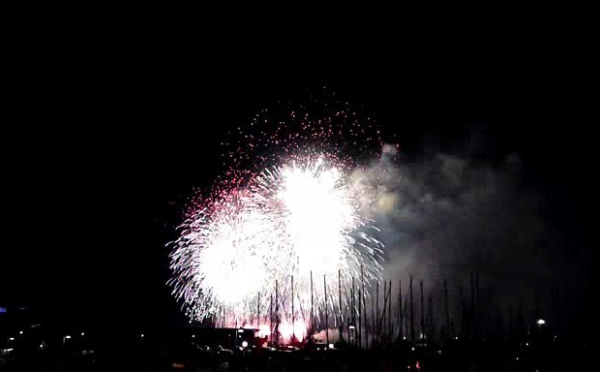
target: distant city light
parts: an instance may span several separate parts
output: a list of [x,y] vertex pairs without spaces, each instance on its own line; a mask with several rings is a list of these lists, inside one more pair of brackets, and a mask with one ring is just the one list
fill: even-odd
[[547,322],[543,319],[538,319],[537,322],[538,326],[539,324],[540,326],[545,324]]
[[66,339],[71,339],[71,336],[70,335],[66,335],[65,338]]
[[19,333],[21,336],[24,332],[23,331],[19,331]]
[[13,341],[16,339],[14,337],[10,337],[9,340],[9,341]]
[[143,338],[144,338],[144,334],[141,334],[140,337]]
[[334,344],[332,343],[329,344],[329,349],[333,349],[334,348]]
[[248,342],[247,341],[243,341],[242,343],[242,347],[245,348],[248,346]]
[[84,336],[85,334],[85,332],[81,332],[81,336]]

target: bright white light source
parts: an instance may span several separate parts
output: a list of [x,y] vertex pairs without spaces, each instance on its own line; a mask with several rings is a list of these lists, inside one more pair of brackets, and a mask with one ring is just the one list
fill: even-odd
[[144,338],[144,334],[141,334],[140,337],[143,338]]
[[[182,234],[175,244],[171,257],[171,268],[174,272],[172,282],[175,287],[174,295],[185,302],[195,320],[211,319],[217,313],[229,327],[242,319],[269,317],[269,308],[263,305],[261,315],[256,313],[256,303],[251,299],[270,298],[275,280],[281,293],[291,293],[292,281],[288,279],[293,276],[293,289],[299,308],[310,308],[312,302],[333,307],[333,299],[338,297],[341,287],[348,293],[352,283],[351,278],[361,276],[377,279],[381,276],[380,258],[383,244],[367,234],[370,228],[371,191],[351,175],[350,165],[324,156],[297,156],[279,159],[281,163],[259,170],[238,189],[230,190],[226,188],[213,200],[206,200],[205,205],[180,227]],[[315,291],[317,297],[313,299],[309,277],[313,272],[326,279],[329,294],[326,298]],[[297,316],[287,311],[290,307],[286,305],[279,316],[290,324]]]
[[70,335],[66,335],[65,338],[66,339],[71,339],[71,336]]
[[9,341],[13,341],[16,339],[14,337],[10,337],[9,340]]
[[81,336],[85,336],[85,332],[81,332]]
[[22,335],[23,333],[23,331],[20,331],[19,334]]
[[332,343],[331,343],[327,346],[329,346],[329,349],[333,349],[334,348],[334,344]]
[[262,338],[267,337],[270,335],[271,331],[269,326],[267,325],[260,325],[258,331],[258,337]]
[[248,346],[248,342],[247,341],[243,341],[242,343],[242,347],[245,348]]
[[538,326],[539,324],[540,326],[545,324],[546,323],[544,319],[538,319],[537,322]]

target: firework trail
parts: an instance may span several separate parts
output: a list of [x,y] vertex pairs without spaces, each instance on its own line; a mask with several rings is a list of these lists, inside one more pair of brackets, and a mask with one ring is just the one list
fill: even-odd
[[[331,115],[312,118],[309,114],[294,111],[284,120],[273,120],[267,111],[256,117],[248,134],[239,128],[237,142],[223,143],[229,150],[222,157],[230,160],[227,174],[218,180],[209,196],[196,199],[191,205],[171,253],[172,284],[175,296],[183,302],[190,318],[197,320],[213,319],[229,326],[253,322],[267,321],[272,314],[288,325],[299,319],[308,326],[317,327],[324,309],[341,312],[349,299],[352,278],[364,278],[368,281],[380,278],[383,245],[375,237],[377,230],[371,224],[370,207],[376,200],[369,180],[353,177],[353,170],[358,167],[357,154],[368,155],[367,147],[378,140],[378,131],[370,122],[347,110],[339,110]],[[340,310],[338,302],[340,288],[344,303]],[[315,319],[308,318],[313,309]],[[295,305],[292,313],[292,294]],[[328,288],[326,297],[323,284]]]

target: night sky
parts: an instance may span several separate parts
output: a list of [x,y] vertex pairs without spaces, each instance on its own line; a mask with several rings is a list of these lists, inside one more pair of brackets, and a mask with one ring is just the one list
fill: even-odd
[[60,321],[99,323],[109,320],[121,324],[173,324],[183,320],[169,295],[166,242],[172,237],[182,206],[194,187],[206,187],[220,170],[218,144],[230,129],[249,123],[258,110],[274,107],[281,101],[301,102],[310,92],[318,92],[325,86],[364,111],[372,113],[383,128],[386,142],[399,143],[402,158],[414,165],[436,152],[453,154],[495,167],[509,154],[517,154],[522,162],[521,182],[540,197],[551,237],[562,241],[550,254],[557,263],[578,267],[582,277],[591,283],[596,247],[597,186],[595,167],[597,113],[590,113],[592,97],[589,52],[571,38],[535,31],[525,35],[501,36],[501,32],[482,39],[440,34],[418,41],[408,37],[364,38],[351,45],[347,39],[292,45],[278,53],[255,39],[227,45],[190,40],[158,40],[72,48],[72,44],[56,45],[40,40],[14,55],[5,88],[2,137],[2,246],[0,250],[0,303],[31,306]]

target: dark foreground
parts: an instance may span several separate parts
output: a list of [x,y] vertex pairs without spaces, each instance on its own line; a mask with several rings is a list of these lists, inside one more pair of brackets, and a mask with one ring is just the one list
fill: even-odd
[[377,371],[574,371],[593,370],[597,368],[591,356],[595,352],[592,346],[580,340],[564,341],[554,336],[544,339],[527,338],[515,339],[501,338],[491,341],[465,341],[452,339],[442,343],[414,344],[407,341],[363,350],[343,344],[333,345],[318,344],[306,345],[302,348],[286,347],[261,347],[251,338],[241,338],[232,343],[216,335],[204,335],[192,330],[176,334],[123,334],[106,332],[101,335],[88,332],[49,335],[36,334],[34,330],[27,330],[23,334],[17,333],[4,338],[0,346],[0,371],[135,371]]

